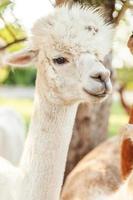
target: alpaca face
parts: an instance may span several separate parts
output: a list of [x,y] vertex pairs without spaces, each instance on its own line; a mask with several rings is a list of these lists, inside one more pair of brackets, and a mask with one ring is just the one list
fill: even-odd
[[38,57],[37,61],[38,71],[38,80],[42,80],[41,83],[45,83],[43,87],[47,94],[47,98],[53,102],[68,104],[78,101],[82,102],[91,100],[94,101],[100,101],[106,97],[110,93],[112,88],[110,80],[110,72],[106,69],[105,65],[104,60],[106,56],[109,52],[112,44],[112,40],[113,36],[112,29],[110,25],[105,25],[103,17],[98,13],[91,9],[83,9],[79,6],[74,6],[71,10],[66,7],[63,7],[56,10],[54,14],[42,19],[38,20],[35,24],[32,30],[33,34],[32,40],[33,48],[38,50]]
[[69,10],[68,6],[56,9],[54,14],[41,19],[36,22],[32,30],[33,35],[31,39],[32,47],[27,53],[26,52],[16,61],[26,65],[27,61],[34,60],[34,63],[37,67],[37,86],[41,96],[43,93],[49,102],[60,104],[70,104],[76,102],[85,102],[90,100],[95,101],[100,101],[108,95],[111,91],[110,72],[106,68],[104,64],[104,58],[109,53],[112,43],[112,29],[110,25],[106,25],[102,16],[93,9],[86,9],[82,8],[78,5]]
[[103,65],[102,61],[98,60],[95,55],[93,55],[87,52],[81,52],[77,55],[71,55],[69,51],[64,53],[58,51],[54,51],[46,52],[44,50],[39,52],[37,64],[38,68],[38,87],[43,88],[43,91],[45,91],[46,98],[54,103],[70,104],[77,101],[84,102],[92,100],[94,102],[100,101],[107,97],[111,91],[112,87],[110,79],[110,73],[108,69]]

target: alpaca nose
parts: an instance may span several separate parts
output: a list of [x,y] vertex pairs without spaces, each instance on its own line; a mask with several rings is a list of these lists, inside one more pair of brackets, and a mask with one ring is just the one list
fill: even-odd
[[83,90],[87,92],[92,95],[97,96],[107,96],[105,95],[111,93],[112,89],[112,85],[110,77],[111,73],[110,72],[107,68],[105,68],[104,64],[101,62],[94,56],[88,53],[81,55],[77,64],[80,74],[83,78],[82,83],[83,81]]
[[106,69],[103,71],[101,71],[97,72],[92,75],[91,74],[91,78],[92,78],[97,81],[101,82],[106,83],[106,82],[110,77],[110,71]]
[[97,93],[108,93],[112,90],[111,86],[110,77],[111,74],[109,70],[107,69],[105,69],[98,72],[95,72],[90,76],[93,80],[94,81],[100,84],[99,85],[97,88],[98,89]]

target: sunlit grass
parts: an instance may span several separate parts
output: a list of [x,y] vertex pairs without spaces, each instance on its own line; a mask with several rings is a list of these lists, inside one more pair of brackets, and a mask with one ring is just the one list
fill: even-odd
[[[111,109],[111,113],[109,123],[109,127],[108,132],[110,137],[111,136],[115,135],[119,133],[119,129],[125,124],[128,122],[128,117],[124,110],[119,102],[115,101],[117,102],[114,102]],[[30,120],[33,108],[33,101],[29,99],[0,99],[0,106],[9,106],[13,108],[19,112],[21,113],[25,120],[27,127],[28,127]]]

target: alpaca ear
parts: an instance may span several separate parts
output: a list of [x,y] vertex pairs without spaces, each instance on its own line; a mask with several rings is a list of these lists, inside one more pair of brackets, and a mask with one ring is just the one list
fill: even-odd
[[38,52],[39,51],[35,51],[28,49],[26,49],[19,52],[15,53],[14,53],[5,57],[4,62],[4,64],[7,64],[13,66],[23,67],[28,66],[32,64],[34,64],[34,62],[36,59]]

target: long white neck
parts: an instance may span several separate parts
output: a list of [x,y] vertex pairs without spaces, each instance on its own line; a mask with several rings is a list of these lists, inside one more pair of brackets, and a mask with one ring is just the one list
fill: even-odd
[[46,101],[43,100],[36,94],[37,97],[35,101],[35,107],[33,116],[28,136],[26,143],[24,152],[20,163],[20,167],[22,170],[23,174],[20,192],[20,199],[33,200],[59,200],[60,191],[62,185],[64,172],[68,149],[72,134],[72,131],[78,105],[64,106],[51,105]]

